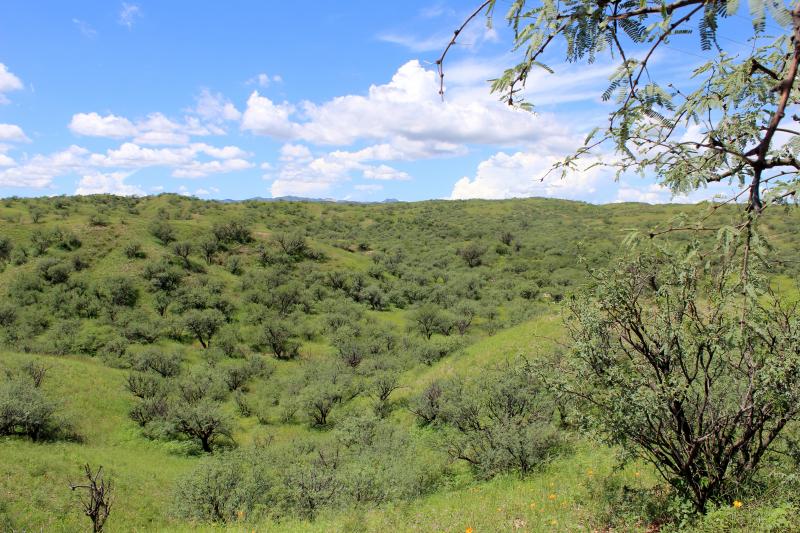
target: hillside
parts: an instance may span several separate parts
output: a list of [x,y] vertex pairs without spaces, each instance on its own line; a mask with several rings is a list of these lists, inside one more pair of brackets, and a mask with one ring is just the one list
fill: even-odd
[[[78,531],[89,524],[69,483],[80,481],[82,464],[103,467],[116,492],[106,531],[246,530],[283,531],[530,531],[647,528],[634,502],[620,512],[624,487],[653,488],[657,474],[638,462],[615,470],[615,451],[579,429],[558,430],[567,421],[555,399],[543,406],[526,397],[542,416],[526,420],[524,428],[539,445],[523,463],[515,454],[483,456],[464,427],[425,419],[425,401],[437,387],[465,392],[455,407],[465,408],[504,383],[527,383],[527,370],[563,351],[562,302],[588,281],[591,270],[604,267],[626,249],[619,243],[636,231],[642,235],[708,212],[708,206],[620,204],[602,206],[548,199],[366,204],[302,202],[214,202],[173,195],[143,198],[100,196],[1,200],[0,208],[0,406],[9,410],[24,399],[41,424],[11,424],[0,438],[0,530]],[[791,293],[800,268],[797,211],[766,211],[761,228],[770,245],[781,251],[775,282]],[[781,497],[751,504],[747,515],[722,509],[709,518],[734,527],[767,529],[797,518]],[[733,219],[736,207],[718,208],[705,223],[719,226]],[[679,244],[697,236],[677,231],[659,238]]]

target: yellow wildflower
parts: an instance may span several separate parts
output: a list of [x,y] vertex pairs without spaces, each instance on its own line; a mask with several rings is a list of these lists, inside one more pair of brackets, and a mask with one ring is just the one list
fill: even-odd
[[741,508],[743,504],[742,502],[738,500],[734,500],[733,505],[734,508]]
[[641,475],[639,471],[636,471],[634,474],[637,478],[641,476],[639,475]]
[[472,527],[467,527],[465,531],[465,533],[473,533],[474,531]]
[[557,497],[557,495],[553,493],[552,493],[548,495],[548,499],[551,500],[555,500]]

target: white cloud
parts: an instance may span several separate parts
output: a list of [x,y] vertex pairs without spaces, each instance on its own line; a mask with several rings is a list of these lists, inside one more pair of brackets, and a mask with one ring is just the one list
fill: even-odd
[[0,141],[6,142],[10,142],[29,141],[28,137],[25,135],[23,131],[19,126],[11,124],[0,124]]
[[74,133],[81,135],[88,136],[118,138],[130,137],[137,133],[137,129],[128,119],[111,114],[102,116],[95,112],[89,113],[78,113],[73,116],[68,127]]
[[305,145],[287,143],[282,146],[280,150],[280,159],[284,161],[307,161],[312,159],[311,150]]
[[4,93],[10,92],[23,89],[23,85],[20,79],[15,75],[9,71],[5,64],[0,63],[0,104],[7,104],[9,100]]
[[[303,102],[301,114],[289,103],[277,104],[255,92],[250,97],[241,127],[257,134],[286,139],[303,140],[318,144],[349,145],[360,140],[391,142],[396,148],[398,143],[416,143],[446,145],[448,153],[455,151],[464,144],[477,143],[507,146],[533,142],[544,137],[553,138],[566,134],[566,128],[553,124],[544,125],[541,118],[526,112],[503,105],[492,98],[475,99],[472,94],[462,97],[457,94],[443,102],[439,99],[437,77],[433,70],[424,69],[418,61],[410,61],[399,68],[389,83],[370,86],[367,95],[349,95],[337,97],[321,104]],[[293,120],[295,114],[304,120]]]
[[539,196],[583,200],[589,200],[593,198],[601,185],[611,183],[610,173],[600,167],[586,168],[582,171],[570,172],[563,178],[556,174],[547,174],[553,164],[560,160],[559,156],[525,152],[518,152],[511,154],[500,152],[479,164],[474,178],[464,177],[454,184],[450,199],[468,199],[473,198],[496,199]]
[[383,164],[378,166],[370,167],[365,168],[362,173],[365,179],[387,181],[391,180],[400,181],[406,181],[411,179],[411,176],[406,173]]
[[[124,117],[111,114],[101,115],[95,112],[88,113],[78,113],[73,116],[68,127],[74,133],[85,136],[102,137],[115,139],[130,138],[137,144],[152,145],[185,145],[189,143],[192,136],[205,136],[211,134],[221,134],[225,131],[213,124],[201,122],[197,117],[187,116],[183,122],[177,122],[158,112],[149,114],[143,119],[134,122]],[[204,108],[204,112],[211,113],[211,111]]]
[[111,194],[124,196],[141,195],[145,194],[143,190],[136,186],[125,184],[124,180],[131,174],[123,172],[103,173],[96,172],[84,175],[81,179],[75,192],[76,195],[107,194]]
[[633,185],[621,180],[614,202],[638,202],[655,204],[671,202],[672,194],[668,188],[658,184],[650,184],[642,186],[637,186]]
[[285,102],[281,104],[276,104],[267,97],[261,95],[255,90],[248,99],[241,126],[243,130],[248,130],[260,135],[265,135],[278,138],[291,138],[296,136],[297,125],[291,122],[290,115],[296,110],[293,106]]
[[12,158],[4,154],[0,153],[0,167],[9,167],[14,166],[16,165],[16,161]]
[[124,2],[122,2],[118,18],[118,23],[131,29],[136,21],[143,16],[140,6],[136,4],[131,4]]
[[23,187],[40,188],[49,186],[55,177],[82,170],[86,167],[86,157],[89,153],[87,149],[73,145],[65,150],[48,155],[37,155],[15,166],[0,170],[0,186],[13,187]]
[[241,112],[227,99],[220,93],[212,93],[207,89],[203,89],[197,99],[196,113],[201,117],[212,122],[219,123],[226,121],[238,121],[241,117]]
[[235,159],[218,160],[203,162],[193,161],[173,170],[172,176],[179,178],[196,178],[205,177],[212,174],[218,174],[249,169],[255,166],[248,161],[239,158]]
[[280,75],[275,75],[271,76],[265,73],[260,73],[247,81],[248,85],[258,84],[257,85],[263,88],[267,88],[274,83],[281,83],[283,80]]
[[654,204],[669,203],[694,203],[711,200],[728,200],[734,197],[739,191],[736,187],[726,183],[711,183],[706,186],[693,191],[689,195],[684,194],[674,195],[669,188],[656,183],[637,185],[621,180],[614,202],[638,202]]

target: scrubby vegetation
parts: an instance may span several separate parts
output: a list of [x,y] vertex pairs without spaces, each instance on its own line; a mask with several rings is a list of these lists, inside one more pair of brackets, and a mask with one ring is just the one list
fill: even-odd
[[[242,527],[284,530],[539,530],[557,527],[738,529],[797,527],[796,346],[797,213],[774,211],[764,215],[761,228],[777,259],[759,272],[753,313],[741,321],[742,297],[732,263],[739,249],[713,252],[716,238],[676,233],[627,257],[617,244],[633,229],[645,234],[683,212],[705,213],[704,206],[593,205],[553,200],[537,200],[356,204],[265,202],[222,203],[165,195],[143,199],[105,196],[41,199],[7,199],[0,203],[0,467],[0,524],[7,529],[75,530],[87,525],[68,482],[80,479],[87,463],[114,484],[113,502],[105,531]],[[736,206],[714,211],[720,224],[735,216]],[[701,250],[688,261],[685,249]],[[612,469],[620,456],[626,468]]]

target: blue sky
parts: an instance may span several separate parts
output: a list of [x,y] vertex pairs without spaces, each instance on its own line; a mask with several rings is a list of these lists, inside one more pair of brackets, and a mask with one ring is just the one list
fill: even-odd
[[[553,58],[556,76],[538,73],[529,82],[528,92],[537,114],[507,108],[490,95],[486,81],[510,64],[508,33],[500,19],[491,30],[480,20],[471,26],[447,61],[447,98],[441,102],[433,63],[469,10],[470,2],[309,1],[304,3],[251,1],[205,2],[141,0],[137,2],[5,0],[0,6],[0,196],[31,196],[80,193],[151,194],[177,192],[207,198],[243,198],[293,195],[358,200],[547,196],[602,202],[626,200],[667,201],[670,195],[647,179],[625,177],[620,183],[598,169],[559,179],[539,180],[552,163],[578,146],[586,131],[603,121],[609,108],[598,99],[612,70],[611,64],[561,65]],[[702,62],[696,44],[679,42],[656,60],[660,73],[680,80],[688,62]]]

